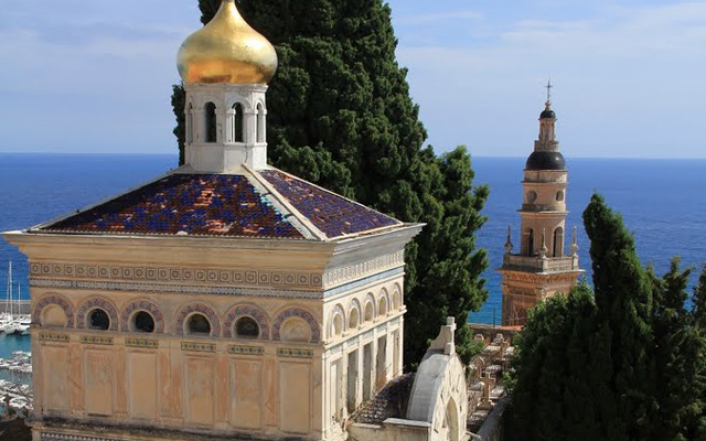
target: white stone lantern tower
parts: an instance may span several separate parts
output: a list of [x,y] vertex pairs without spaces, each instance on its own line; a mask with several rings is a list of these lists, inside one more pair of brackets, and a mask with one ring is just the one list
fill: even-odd
[[266,38],[250,27],[240,15],[233,1],[225,1],[213,19],[204,27],[187,38],[181,46],[178,56],[178,67],[186,90],[185,123],[186,138],[185,143],[186,162],[196,172],[220,173],[239,170],[243,164],[254,170],[265,168],[267,161],[266,120],[266,100],[267,82],[274,76],[277,66],[277,57],[274,47]]

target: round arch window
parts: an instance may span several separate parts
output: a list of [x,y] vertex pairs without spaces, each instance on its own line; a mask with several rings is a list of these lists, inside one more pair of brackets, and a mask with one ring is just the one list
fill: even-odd
[[99,330],[108,330],[110,327],[110,320],[108,314],[104,310],[100,309],[94,309],[89,313],[88,318],[88,324],[90,329]]
[[211,329],[211,325],[207,318],[202,314],[197,313],[190,316],[187,323],[187,327],[189,335],[210,335]]
[[537,197],[537,193],[534,191],[529,191],[527,195],[528,202],[532,203],[536,201]]
[[258,338],[260,333],[259,325],[253,318],[249,317],[242,317],[238,319],[235,325],[235,333],[238,337],[243,338]]
[[132,323],[133,331],[136,332],[150,333],[154,332],[155,328],[155,323],[154,319],[151,314],[145,311],[139,311],[134,315]]
[[564,199],[564,192],[562,191],[558,191],[556,194],[556,200],[560,202],[562,202]]

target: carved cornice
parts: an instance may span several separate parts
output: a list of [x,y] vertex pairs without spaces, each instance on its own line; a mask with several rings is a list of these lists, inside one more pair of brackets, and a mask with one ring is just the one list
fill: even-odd
[[327,270],[324,274],[324,287],[328,289],[335,286],[366,277],[375,273],[402,266],[404,266],[404,249],[397,252],[377,257],[348,266],[338,267]]

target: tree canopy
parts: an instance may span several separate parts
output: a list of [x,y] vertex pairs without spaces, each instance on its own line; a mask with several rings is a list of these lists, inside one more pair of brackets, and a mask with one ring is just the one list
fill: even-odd
[[[268,159],[271,164],[406,222],[423,222],[427,224],[422,233],[406,249],[405,299],[408,311],[405,320],[405,360],[407,364],[418,362],[446,316],[454,316],[459,323],[465,323],[470,310],[479,308],[488,296],[480,275],[488,265],[486,251],[475,247],[475,233],[486,220],[480,213],[489,192],[486,186],[473,186],[474,175],[470,156],[464,146],[438,157],[430,146],[424,147],[426,132],[418,117],[419,110],[410,97],[406,70],[398,65],[395,54],[397,43],[391,22],[391,9],[381,0],[273,0],[267,1],[237,0],[238,7],[245,19],[275,45],[279,59],[278,71],[268,89]],[[176,85],[172,100],[178,124],[174,131],[178,138],[183,163],[183,89]],[[469,360],[472,338],[466,326],[460,326],[457,332],[458,349],[464,359]],[[208,23],[217,10],[221,0],[199,0],[203,23]]]

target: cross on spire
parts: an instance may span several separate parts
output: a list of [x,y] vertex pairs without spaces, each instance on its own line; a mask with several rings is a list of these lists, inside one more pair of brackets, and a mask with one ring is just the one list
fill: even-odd
[[551,80],[548,80],[548,82],[546,86],[547,92],[547,104],[549,105],[551,102],[551,90],[554,86],[551,84]]

